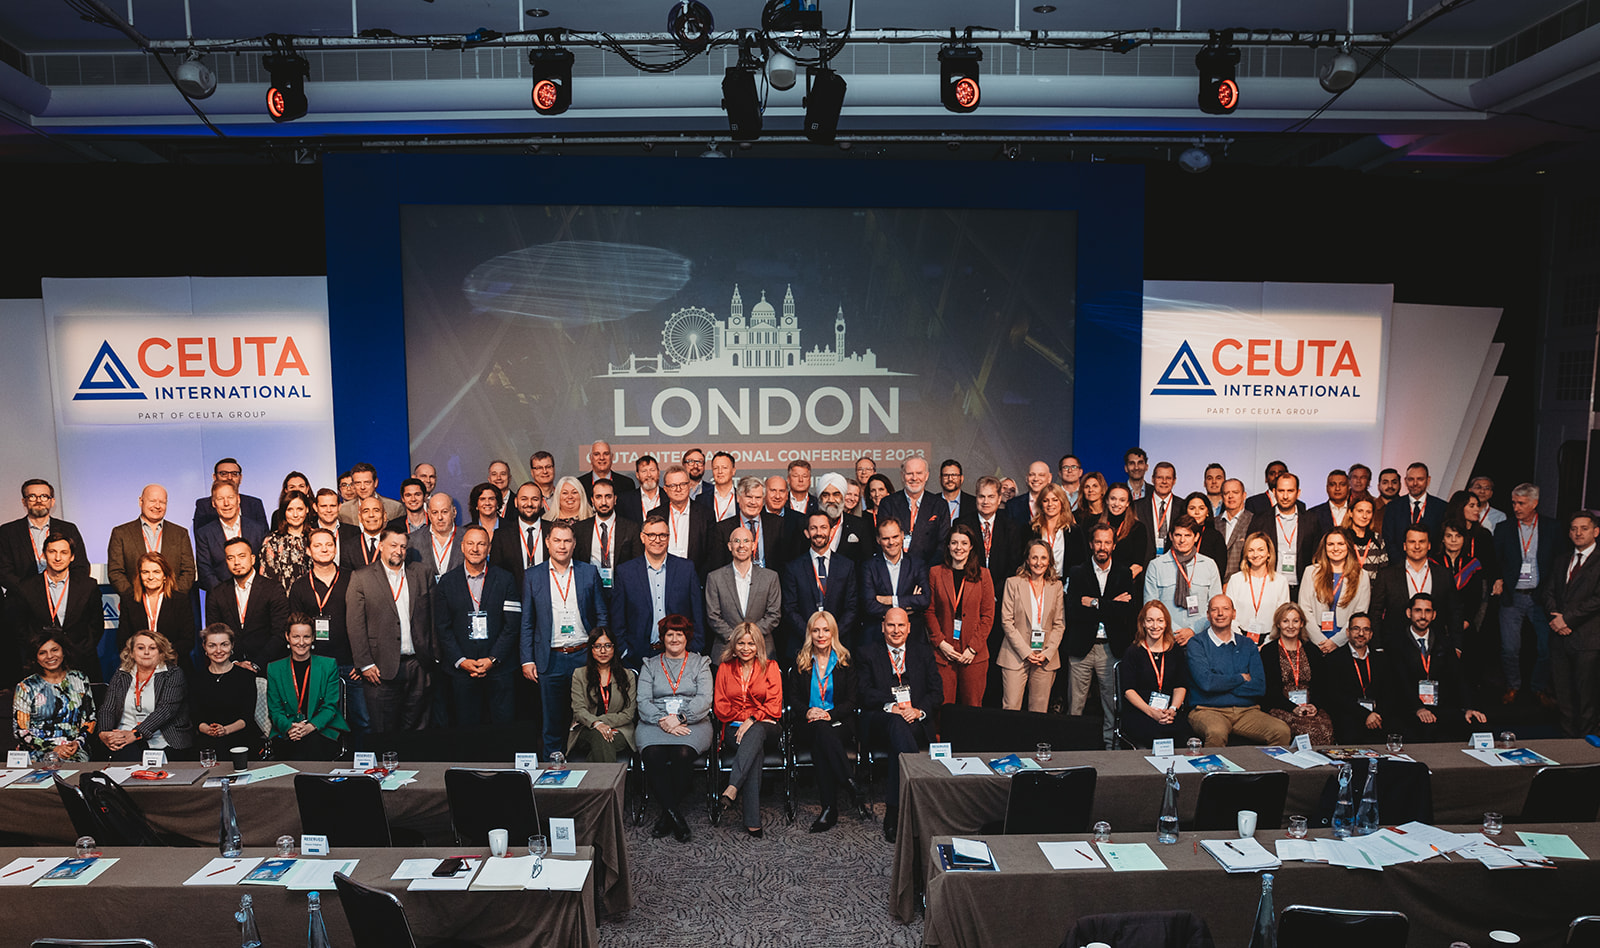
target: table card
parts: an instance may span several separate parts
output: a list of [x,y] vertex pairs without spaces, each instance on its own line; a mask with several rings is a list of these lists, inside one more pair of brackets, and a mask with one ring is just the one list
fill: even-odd
[[519,770],[532,771],[538,769],[538,755],[535,753],[516,753],[514,756],[514,768]]
[[1292,744],[1293,749],[1297,752],[1305,752],[1310,751],[1312,746],[1309,735],[1302,734],[1294,737]]
[[951,744],[947,742],[940,743],[931,743],[929,751],[931,759],[946,759],[952,757],[952,751]]
[[353,756],[352,768],[364,771],[378,767],[377,756],[375,752],[355,752]]
[[1494,735],[1490,732],[1475,732],[1471,734],[1470,742],[1470,746],[1474,749],[1482,750],[1487,749],[1491,750],[1495,747],[1494,740]]
[[305,856],[325,856],[329,854],[329,841],[327,835],[313,834],[302,834],[300,844],[301,854]]
[[1160,757],[1171,757],[1174,752],[1174,740],[1170,738],[1154,740],[1152,748],[1153,756]]
[[164,768],[167,764],[166,753],[162,750],[145,750],[142,754],[141,761],[142,767],[148,769],[159,769]]
[[576,855],[576,843],[575,822],[574,818],[556,818],[552,817],[549,821],[550,840],[550,853],[558,855]]
[[7,752],[6,768],[10,769],[19,768],[30,768],[31,764],[29,752],[25,750],[13,750]]

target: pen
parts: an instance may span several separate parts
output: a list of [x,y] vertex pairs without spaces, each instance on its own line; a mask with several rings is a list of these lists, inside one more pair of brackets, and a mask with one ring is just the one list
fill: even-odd
[[237,866],[237,860],[229,865],[218,869],[207,874],[207,878],[226,872]]
[[10,872],[5,873],[3,877],[8,877],[25,871],[39,864],[44,860],[36,860],[28,865],[19,868]]
[[1231,841],[1224,840],[1224,845],[1242,856],[1246,854]]
[[1087,852],[1082,850],[1077,850],[1087,861],[1094,862],[1094,859]]
[[1445,852],[1435,845],[1430,844],[1430,846],[1435,852],[1444,857],[1448,861],[1453,861],[1447,852]]

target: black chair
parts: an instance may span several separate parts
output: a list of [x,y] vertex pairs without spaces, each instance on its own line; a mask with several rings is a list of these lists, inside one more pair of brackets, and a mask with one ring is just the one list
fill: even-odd
[[529,836],[545,833],[541,826],[533,790],[534,776],[527,770],[479,770],[452,767],[445,771],[445,785],[452,826],[459,845],[486,845],[489,830],[497,828],[507,829],[510,840],[524,843]]
[[1364,948],[1405,948],[1409,927],[1407,915],[1396,911],[1365,911],[1328,908],[1292,904],[1279,916],[1278,939],[1279,948],[1345,948],[1350,945],[1360,945]]
[[423,845],[422,834],[394,830],[389,826],[380,781],[372,776],[362,775],[342,776],[326,774],[299,773],[295,775],[294,786],[303,833],[327,836],[331,847],[355,847],[374,848],[398,845]]
[[1021,771],[1011,777],[1004,820],[986,824],[980,830],[980,834],[1030,835],[1086,832],[1089,828],[1098,773],[1093,767],[1079,766],[1056,772]]
[[[805,731],[804,726],[794,726],[802,709],[786,707],[785,712],[789,736],[791,775],[790,800],[794,799],[802,772],[815,770],[814,748],[807,739],[802,741],[801,736]],[[844,749],[847,762],[852,765],[852,773],[859,778],[861,772],[863,752],[860,744],[861,728],[859,709],[852,708],[843,710],[836,709],[834,713],[848,716],[852,740],[845,743]],[[857,780],[862,789],[862,809],[869,810],[867,785]]]
[[[69,784],[57,773],[52,773],[52,780],[72,823],[75,832],[79,837],[88,836],[98,841],[109,840],[112,834],[89,804],[80,789]],[[108,841],[102,845],[111,845]]]
[[1091,751],[1104,749],[1103,721],[1100,717],[1056,715],[1036,712],[945,704],[939,712],[939,740],[951,743],[954,752],[964,754],[1032,749],[1039,743],[1050,743],[1055,751],[1078,750]]
[[1600,948],[1600,915],[1591,915],[1575,917],[1569,926],[1565,942],[1566,948]]
[[1192,913],[1181,911],[1116,913],[1083,916],[1078,919],[1061,943],[1059,948],[1080,948],[1098,942],[1122,948],[1214,948],[1214,941],[1205,920]]
[[32,948],[89,948],[156,948],[155,944],[149,940],[136,938],[124,939],[68,939],[40,938],[31,942]]
[[1193,831],[1230,830],[1237,828],[1237,811],[1244,809],[1253,810],[1258,814],[1257,825],[1259,829],[1277,829],[1281,827],[1283,811],[1288,791],[1289,775],[1281,770],[1272,772],[1208,773],[1202,778],[1197,799],[1195,816],[1189,828]]
[[72,788],[58,773],[52,773],[52,779],[76,829],[80,823],[93,829],[78,835],[91,835],[103,846],[129,847],[174,845],[193,846],[191,841],[164,837],[156,832],[127,792],[102,771],[86,771],[79,775],[78,788]]
[[[1413,821],[1432,823],[1434,818],[1431,790],[1431,774],[1426,764],[1411,761],[1383,760],[1379,766],[1376,787],[1380,818],[1385,825],[1397,825]],[[1336,773],[1327,777],[1312,825],[1318,827],[1330,826],[1338,791],[1338,778]],[[1359,804],[1364,787],[1368,768],[1368,758],[1357,758],[1350,761],[1353,773],[1351,782],[1352,802]]]
[[[777,732],[765,742],[762,759],[763,789],[768,789],[767,773],[782,775],[783,808],[787,823],[794,823],[796,816],[793,769],[791,763],[792,732],[790,726],[790,709],[785,699]],[[724,743],[725,725],[713,716],[712,720],[717,729],[709,752],[705,757],[705,767],[707,774],[707,801],[710,820],[713,826],[720,825],[721,811],[717,797],[726,785],[726,778],[719,781],[718,776],[731,774],[733,760],[737,747]]]
[[1113,677],[1114,689],[1113,702],[1114,716],[1112,749],[1132,748],[1136,746],[1124,736],[1122,729],[1123,718],[1125,711],[1125,700],[1120,675],[1121,659],[1113,663]]
[[1539,768],[1531,782],[1525,802],[1517,822],[1522,823],[1594,822],[1600,809],[1600,763],[1586,765],[1548,766]]
[[[351,928],[352,942],[356,948],[416,948],[417,944],[403,907],[397,896],[385,891],[355,882],[343,873],[335,873],[333,878],[343,911]],[[476,948],[475,943],[456,940],[432,941],[433,948]]]

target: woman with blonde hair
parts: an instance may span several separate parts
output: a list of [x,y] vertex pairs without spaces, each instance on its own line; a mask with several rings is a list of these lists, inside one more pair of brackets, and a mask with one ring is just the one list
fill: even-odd
[[1293,736],[1308,735],[1313,745],[1326,745],[1334,742],[1330,713],[1320,706],[1329,680],[1323,669],[1322,652],[1306,646],[1307,617],[1301,606],[1295,603],[1286,603],[1278,608],[1274,616],[1274,640],[1261,650],[1265,690],[1261,704],[1261,709],[1288,725]]
[[1037,503],[1038,508],[1030,524],[1034,536],[1046,542],[1051,550],[1053,564],[1059,576],[1064,576],[1083,559],[1087,544],[1078,534],[1075,520],[1065,490],[1056,484],[1049,484],[1041,491]]
[[120,669],[111,677],[105,699],[98,710],[97,735],[115,761],[138,761],[146,749],[182,751],[193,746],[194,734],[187,708],[187,683],[170,642],[158,632],[145,630],[131,636],[122,648]]
[[553,523],[565,523],[571,526],[594,515],[581,482],[575,476],[564,476],[557,481],[554,487],[554,502],[546,508],[545,518]]
[[1236,607],[1235,626],[1259,646],[1271,640],[1272,617],[1279,606],[1289,601],[1289,585],[1286,579],[1272,567],[1276,561],[1274,536],[1268,532],[1252,532],[1246,538],[1240,570],[1228,579],[1224,591]]
[[1061,662],[1059,651],[1065,627],[1064,586],[1053,564],[1051,547],[1043,539],[1034,538],[1027,543],[1023,563],[1016,575],[1007,579],[1003,592],[1001,618],[1004,635],[997,661],[1001,669],[1003,707],[1009,710],[1021,710],[1025,691],[1028,698],[1028,711],[1048,711],[1050,693]]
[[797,708],[804,707],[804,724],[797,728],[797,737],[811,747],[816,773],[821,812],[809,832],[824,832],[837,824],[837,790],[843,785],[851,799],[851,809],[862,810],[866,800],[865,794],[852,778],[845,748],[854,744],[856,693],[856,670],[849,651],[839,639],[837,620],[826,610],[812,613],[807,622],[806,635],[787,683],[788,692]]
[[194,666],[190,656],[196,639],[194,612],[187,598],[174,595],[176,576],[171,564],[160,552],[142,553],[137,561],[137,580],[134,586],[133,603],[124,602],[118,630],[119,639],[123,644],[135,632],[147,629],[158,631],[170,642],[187,677],[192,674]]
[[782,678],[777,663],[768,659],[765,637],[760,627],[752,622],[742,622],[735,626],[729,643],[720,656],[714,687],[713,704],[716,717],[722,727],[723,751],[733,750],[734,758],[728,784],[717,802],[722,811],[731,810],[741,798],[746,830],[751,837],[761,838],[763,834],[760,812],[760,794],[764,749],[767,742],[776,740],[783,706]]

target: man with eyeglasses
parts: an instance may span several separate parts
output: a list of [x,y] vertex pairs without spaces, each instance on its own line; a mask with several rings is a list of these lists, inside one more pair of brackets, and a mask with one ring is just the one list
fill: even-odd
[[[666,510],[659,509],[652,512],[640,531],[644,554],[620,565],[613,582],[610,613],[615,640],[623,649],[622,662],[630,668],[639,669],[646,658],[662,650],[658,624],[668,615],[688,616],[695,626],[688,650],[700,653],[704,649],[706,625],[704,603],[694,566],[688,559],[670,553],[671,529]],[[687,495],[687,477],[681,466],[675,465],[668,472],[668,478],[679,476],[681,493]]]
[[756,566],[752,557],[756,542],[753,532],[740,524],[732,530],[728,540],[731,562],[707,575],[705,596],[707,621],[715,640],[710,640],[710,655],[719,657],[732,640],[734,628],[744,622],[752,622],[761,628],[766,639],[768,656],[778,656],[775,633],[781,614],[780,580],[777,571]]
[[25,516],[0,526],[0,585],[9,593],[14,593],[25,580],[46,571],[45,540],[53,533],[67,538],[73,555],[72,571],[88,574],[88,560],[80,532],[74,524],[51,516],[56,500],[53,487],[46,480],[34,478],[23,482],[21,493]]
[[[555,465],[553,455],[547,451],[537,451],[529,457],[530,480],[539,488],[542,501],[542,509],[549,510],[555,506],[553,502],[555,477]],[[545,519],[551,519],[548,515]]]
[[[238,493],[240,509],[245,517],[266,524],[270,523],[261,498],[242,493],[242,467],[238,461],[230,456],[216,462],[213,469],[213,484],[221,482],[230,483]],[[212,498],[209,494],[196,500],[192,523],[193,529],[191,535],[197,537],[203,525],[216,520],[218,515],[213,505]]]
[[961,488],[964,484],[964,471],[959,461],[952,458],[941,462],[939,471],[941,496],[948,506],[951,524],[965,513],[975,508],[975,498],[971,493],[963,492]]
[[663,490],[667,498],[665,505],[652,512],[652,516],[659,513],[664,516],[669,530],[668,552],[689,561],[694,567],[697,577],[704,578],[709,560],[709,540],[713,527],[710,510],[703,505],[691,504],[690,494],[693,482],[689,471],[682,465],[675,464],[668,467],[662,481]]
[[1083,472],[1080,459],[1076,455],[1066,454],[1060,460],[1058,466],[1062,484],[1068,495],[1069,507],[1076,509],[1080,501],[1081,480]]

